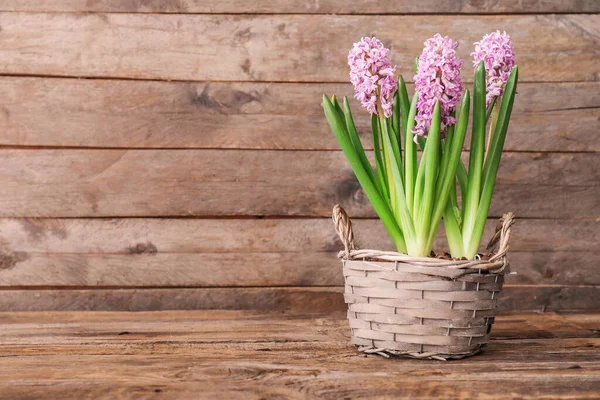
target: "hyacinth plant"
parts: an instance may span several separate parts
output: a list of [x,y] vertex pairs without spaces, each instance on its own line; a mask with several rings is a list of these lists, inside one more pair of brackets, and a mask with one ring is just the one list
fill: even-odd
[[[426,41],[422,54],[415,61],[415,92],[410,101],[403,77],[395,78],[395,68],[389,58],[389,50],[376,38],[362,38],[349,53],[350,78],[355,90],[355,97],[371,115],[371,126],[376,170],[372,167],[359,138],[347,98],[340,105],[336,97],[323,96],[323,106],[328,122],[367,196],[400,252],[419,257],[429,256],[442,218],[444,219],[452,256],[458,258],[476,256],[467,250],[478,248],[489,207],[515,93],[517,74],[512,48],[494,35],[492,39],[485,38],[478,43],[474,54],[476,66],[473,139],[470,156],[475,159],[466,170],[460,158],[466,134],[471,104],[469,90],[463,90],[460,72],[463,62],[456,56],[457,42],[437,34]],[[457,176],[463,198],[468,199],[462,212],[458,205],[456,186]],[[489,146],[485,155],[485,126],[491,114]],[[423,151],[419,162],[417,155],[419,147]]]
[[[475,256],[480,244],[488,214],[515,96],[518,76],[518,68],[515,63],[515,52],[508,34],[497,31],[486,35],[480,41],[475,43],[475,51],[471,53],[475,72],[474,83],[473,120],[468,172],[463,168],[459,168],[458,175],[462,196],[462,211],[459,211],[457,203],[452,204],[444,217],[445,228],[451,253],[454,257],[464,257],[471,259]],[[489,124],[489,130],[486,147],[486,128]]]

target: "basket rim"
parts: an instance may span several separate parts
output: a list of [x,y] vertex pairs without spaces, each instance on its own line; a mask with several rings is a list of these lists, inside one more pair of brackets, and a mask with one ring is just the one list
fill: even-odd
[[332,216],[336,231],[344,245],[344,249],[338,253],[338,257],[344,260],[365,261],[369,259],[376,259],[382,262],[391,262],[433,267],[444,267],[454,269],[471,269],[501,272],[508,266],[508,261],[506,256],[508,252],[512,225],[514,224],[514,216],[512,212],[503,215],[496,227],[495,232],[486,247],[489,253],[489,258],[485,259],[478,253],[473,260],[458,260],[428,257],[412,256],[398,252],[367,249],[358,249],[355,244],[351,221],[344,209],[339,205],[334,205]]

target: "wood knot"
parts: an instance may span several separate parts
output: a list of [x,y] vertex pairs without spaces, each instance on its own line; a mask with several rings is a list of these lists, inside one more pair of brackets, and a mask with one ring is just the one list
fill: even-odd
[[19,263],[27,260],[28,256],[25,252],[12,252],[10,253],[0,253],[0,270],[6,270],[10,269],[14,267]]
[[127,250],[131,254],[154,254],[158,252],[157,247],[151,242],[149,241],[145,243],[138,243],[134,245],[129,246]]

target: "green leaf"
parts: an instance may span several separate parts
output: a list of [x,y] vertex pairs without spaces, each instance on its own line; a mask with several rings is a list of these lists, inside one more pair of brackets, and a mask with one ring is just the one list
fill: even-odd
[[459,184],[461,192],[461,197],[462,195],[463,199],[467,192],[468,180],[468,175],[465,167],[461,160],[459,163],[457,170],[457,177]]
[[[446,127],[446,132],[445,139],[441,140],[442,158],[439,173],[442,174],[447,170],[450,159],[450,151],[454,134],[455,129],[455,125],[450,125]],[[436,197],[440,190],[443,180],[439,178],[437,182],[436,193]]]
[[[453,204],[452,205],[452,209],[454,216],[455,217],[459,227],[459,229],[462,223],[461,213],[457,205]],[[462,243],[462,238],[461,241]]]
[[[490,109],[487,111],[490,111],[489,115],[491,115],[491,122],[489,123],[488,134],[487,144],[486,151],[486,158],[489,151],[490,146],[493,141],[493,136],[497,122],[499,112],[500,104],[496,105],[492,104]],[[495,97],[494,100],[496,99]]]
[[[470,92],[466,90],[462,99],[455,129],[453,135],[449,132],[451,140],[444,154],[447,160],[439,175],[438,184],[436,194],[436,202],[429,230],[428,245],[433,247],[433,242],[441,219],[446,209],[446,206],[450,197],[456,197],[456,172],[459,164],[462,164],[461,159],[461,154],[466,134],[468,124],[470,107]],[[458,227],[461,224],[457,223]],[[455,218],[459,221],[461,219]]]
[[486,125],[491,115],[493,109],[497,101],[498,96],[494,96],[486,112]]
[[397,207],[396,191],[395,187],[396,183],[393,176],[391,156],[390,153],[394,152],[393,151],[390,146],[386,145],[385,137],[388,127],[386,121],[379,117],[379,125],[382,139],[381,144],[382,148],[383,162],[385,167],[386,175],[386,180],[388,187],[388,191],[390,198],[390,204],[393,213],[396,217],[398,212]]
[[411,102],[406,124],[405,135],[405,184],[406,200],[409,212],[414,219],[415,214],[413,209],[414,205],[414,197],[417,169],[417,152],[416,145],[413,139],[414,135],[412,132],[415,126],[416,106],[419,94],[416,91]]
[[394,95],[391,120],[392,122],[392,128],[396,136],[396,139],[399,144],[401,138],[400,129],[401,109],[400,104],[400,100],[398,90]]
[[[427,256],[431,250],[427,245],[429,235],[429,231],[435,199],[435,192],[439,167],[440,145],[441,113],[439,101],[438,101],[433,111],[431,125],[428,132],[427,143],[421,163],[425,165],[423,184],[423,192],[420,203],[415,205],[415,207],[420,207],[417,217],[417,238],[419,255],[423,256]],[[419,186],[419,175],[421,175],[421,167],[417,177],[417,186]]]
[[[457,207],[450,202],[448,202],[443,215],[444,223],[444,227],[451,255],[456,258],[460,258],[464,257],[464,249],[463,240],[460,228],[460,212]],[[456,197],[455,185],[451,196]]]
[[[402,185],[404,180],[403,174],[404,176],[404,172],[402,168],[402,158],[401,154],[400,143],[396,141],[392,141],[391,146],[392,150],[394,154],[394,158],[397,162],[400,169],[400,174]],[[388,129],[391,130],[392,128],[390,120],[386,118],[386,124]]]
[[323,100],[324,112],[330,126],[350,164],[360,184],[376,212],[392,238],[399,252],[406,252],[406,246],[403,235],[392,213],[387,204],[381,196],[374,182],[370,179],[369,175],[365,170],[355,149],[352,143],[344,121],[341,117],[335,106],[325,94]]
[[466,242],[466,256],[470,258],[474,257],[478,249],[488,215],[501,158],[504,144],[513,107],[518,78],[518,68],[516,65],[512,70],[507,82],[504,95],[503,95],[497,123],[490,148],[483,170],[483,179],[484,183],[476,219],[471,237],[468,241],[464,238]]
[[466,193],[462,193],[463,203],[463,238],[468,242],[470,239],[475,221],[481,193],[482,175],[482,170],[484,159],[485,144],[486,88],[484,63],[480,62],[475,73],[474,91],[473,112],[473,122],[468,175],[468,184]]
[[365,170],[369,175],[371,179],[376,185],[381,193],[383,194],[380,184],[376,177],[371,165],[366,155],[355,126],[350,108],[347,97],[345,95],[343,99],[344,112],[343,113],[350,138],[355,150],[358,155]]
[[406,86],[406,85],[401,74],[398,81],[398,91],[400,106],[402,121],[402,129],[406,137],[407,133],[407,128],[410,109],[411,104],[410,103]]
[[426,146],[426,141],[424,137],[419,135],[416,136],[418,144],[422,151],[424,151]]
[[384,199],[389,203],[390,200],[388,183],[387,182],[387,173],[383,162],[381,149],[380,142],[380,131],[377,117],[374,113],[371,117],[371,124],[372,134],[376,164],[378,178],[380,183],[379,187],[381,188]]
[[343,111],[341,108],[337,98],[334,94],[331,101],[336,111],[339,115],[342,120],[345,120]]
[[[415,230],[414,224],[407,207],[405,194],[401,176],[401,163],[398,159],[394,151],[389,151],[391,175],[394,180],[395,200],[395,207],[397,219],[403,232],[409,254],[414,256],[416,251]],[[380,118],[381,125],[384,126],[383,132],[384,146],[388,148],[393,147],[393,134],[390,130],[391,126],[389,126]]]

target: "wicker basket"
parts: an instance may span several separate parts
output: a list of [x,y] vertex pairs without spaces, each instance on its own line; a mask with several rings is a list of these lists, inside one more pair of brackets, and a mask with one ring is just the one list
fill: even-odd
[[[485,257],[477,256],[475,260],[455,260],[425,257],[414,257],[399,253],[355,249],[351,222],[343,209],[336,204],[333,214],[334,223],[345,248],[339,255],[343,262],[343,271],[345,279],[345,301],[348,305],[348,317],[352,333],[352,341],[362,352],[378,354],[386,357],[395,356],[444,360],[464,358],[478,353],[486,346],[494,319],[497,298],[508,270],[507,252],[513,218],[512,212],[503,216],[488,246],[489,255]],[[499,243],[498,251],[493,252]]]

